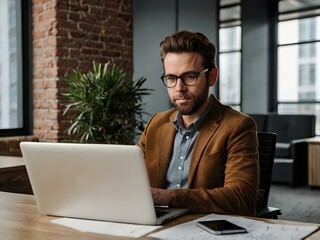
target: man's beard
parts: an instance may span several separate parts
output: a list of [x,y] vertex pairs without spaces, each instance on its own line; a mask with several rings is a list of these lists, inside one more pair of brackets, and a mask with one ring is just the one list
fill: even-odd
[[[172,104],[177,111],[182,115],[189,115],[193,114],[198,111],[205,102],[207,100],[208,94],[208,89],[205,89],[201,95],[200,94],[199,98],[191,102],[190,104],[186,105],[179,105],[175,103],[174,99],[172,100],[171,101]],[[187,95],[186,96],[187,98]]]

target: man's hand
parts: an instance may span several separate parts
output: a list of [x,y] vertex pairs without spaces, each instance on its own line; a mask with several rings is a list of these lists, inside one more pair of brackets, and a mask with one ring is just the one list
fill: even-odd
[[174,196],[174,194],[172,190],[161,189],[157,188],[151,188],[152,196],[153,196],[153,200],[156,205],[163,205],[170,206],[173,200]]

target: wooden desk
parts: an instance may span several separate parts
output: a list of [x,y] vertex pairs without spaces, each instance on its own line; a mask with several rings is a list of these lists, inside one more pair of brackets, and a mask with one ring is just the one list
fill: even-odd
[[31,186],[26,169],[23,158],[22,157],[4,156],[0,156],[0,191],[5,191],[19,193],[32,194],[32,190]]
[[307,139],[308,147],[308,185],[312,187],[320,187],[320,137],[317,137],[313,138]]
[[[34,197],[33,195],[28,195],[4,192],[0,192],[0,231],[1,239],[12,240],[18,240],[22,239],[27,240],[36,240],[40,239],[53,240],[59,239],[60,240],[72,240],[76,239],[83,240],[116,239],[130,239],[112,236],[82,232],[50,222],[56,218],[39,214]],[[190,215],[185,215],[175,220],[171,221],[162,228],[164,228],[195,219],[204,215],[196,214],[188,214]],[[274,223],[291,224],[289,223],[298,224],[302,224],[304,223],[291,222],[276,220],[266,220],[269,222]],[[320,231],[317,232],[307,238],[313,240],[320,239]],[[144,237],[143,239],[148,239],[150,238]]]

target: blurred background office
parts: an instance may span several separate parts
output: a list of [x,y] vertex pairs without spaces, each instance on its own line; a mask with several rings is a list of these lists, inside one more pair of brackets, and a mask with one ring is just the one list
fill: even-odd
[[[155,0],[113,1],[98,3],[68,3],[64,1],[36,1],[2,0],[0,4],[1,31],[0,44],[1,49],[0,62],[0,136],[36,134],[40,139],[51,141],[61,141],[64,137],[63,130],[68,123],[60,116],[61,109],[59,93],[62,87],[59,83],[65,72],[78,67],[89,66],[89,61],[96,60],[104,61],[111,60],[118,63],[133,73],[135,78],[143,76],[147,78],[146,87],[156,89],[151,95],[145,97],[145,109],[150,114],[167,109],[170,105],[166,96],[166,90],[159,79],[163,71],[159,55],[159,42],[167,35],[179,30],[185,29],[203,32],[215,43],[218,49],[217,60],[220,71],[219,80],[213,91],[223,103],[229,104],[237,109],[246,113],[313,114],[317,116],[316,133],[320,135],[320,44],[320,0],[259,0],[202,0],[198,1],[186,0],[169,0],[159,1]],[[104,29],[100,25],[105,24]]]
[[[163,71],[159,53],[159,43],[166,36],[180,30],[199,31],[208,36],[217,46],[217,61],[219,69],[219,79],[212,91],[222,102],[248,114],[303,115],[316,115],[316,121],[313,135],[320,135],[320,0],[145,0],[105,0],[87,1],[45,0],[0,0],[0,155],[21,155],[18,143],[23,140],[57,142],[65,141],[68,136],[66,129],[70,126],[70,120],[63,114],[65,103],[62,94],[66,87],[63,81],[64,76],[76,69],[86,71],[92,67],[92,61],[105,63],[109,61],[120,66],[135,79],[146,77],[145,87],[156,90],[143,98],[145,111],[150,114],[145,116],[146,121],[151,114],[170,108],[166,90],[160,79]],[[285,209],[281,204],[282,187],[278,192],[275,185],[270,191],[280,197],[271,198],[278,207]],[[316,176],[320,184],[319,171],[312,169]],[[319,141],[312,141],[319,148]],[[304,167],[308,166],[306,158]],[[301,213],[309,211],[304,209]],[[319,161],[319,155],[315,159]]]

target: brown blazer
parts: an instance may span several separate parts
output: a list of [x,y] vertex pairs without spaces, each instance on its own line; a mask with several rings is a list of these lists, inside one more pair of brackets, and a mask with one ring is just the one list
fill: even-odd
[[[235,110],[228,106],[221,104],[212,94],[213,103],[207,117],[202,126],[195,144],[190,165],[190,172],[188,180],[188,189],[178,189],[174,191],[174,196],[173,207],[187,207],[192,212],[249,215],[254,216],[259,183],[258,143],[255,123],[251,118],[246,115]],[[145,154],[146,163],[151,185],[152,187],[161,188],[166,188],[166,175],[171,157],[175,133],[173,122],[176,113],[174,109],[156,114],[152,117],[145,129],[138,144],[143,150]]]

